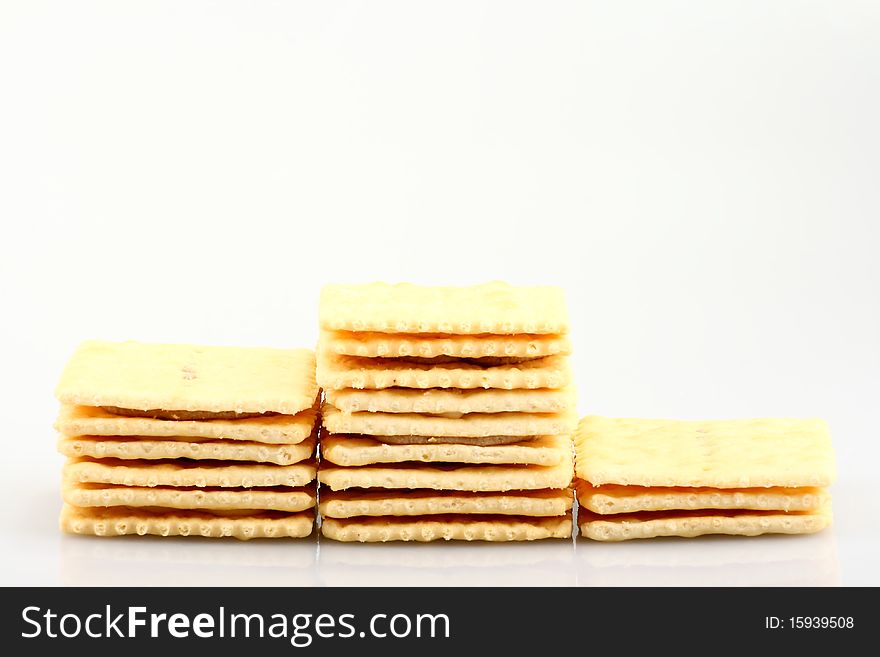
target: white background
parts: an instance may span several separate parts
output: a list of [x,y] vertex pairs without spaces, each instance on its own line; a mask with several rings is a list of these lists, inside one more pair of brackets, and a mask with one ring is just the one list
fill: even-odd
[[[877,554],[880,370],[880,126],[880,4],[870,1],[608,2],[6,2],[0,3],[0,222],[2,458],[0,462],[0,584],[370,584],[880,584]],[[455,284],[492,280],[563,285],[571,307],[581,413],[692,418],[817,415],[830,421],[839,462],[834,529],[812,537],[651,541],[618,545],[560,542],[523,545],[353,546],[311,541],[249,544],[195,540],[102,540],[58,534],[60,456],[55,453],[53,387],[77,342],[89,338],[307,347],[315,342],[317,294],[324,282],[401,281]]]

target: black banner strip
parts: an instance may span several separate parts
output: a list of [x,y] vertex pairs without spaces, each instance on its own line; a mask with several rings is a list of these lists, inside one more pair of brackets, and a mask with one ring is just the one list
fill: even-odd
[[30,649],[83,647],[90,655],[135,653],[142,650],[185,651],[202,648],[214,654],[239,654],[250,645],[264,655],[297,652],[336,654],[346,650],[381,650],[385,654],[448,654],[451,649],[473,651],[480,646],[518,654],[566,650],[598,651],[609,647],[628,655],[633,649],[700,655],[713,649],[830,648],[858,645],[873,633],[875,613],[869,602],[875,590],[831,588],[478,588],[134,588],[2,589],[3,644],[19,655]]

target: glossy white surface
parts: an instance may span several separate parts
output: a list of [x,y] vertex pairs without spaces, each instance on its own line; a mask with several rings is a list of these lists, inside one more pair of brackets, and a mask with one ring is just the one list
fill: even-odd
[[[880,584],[878,514],[880,350],[880,185],[880,84],[880,3],[849,1],[442,2],[82,2],[7,0],[0,4],[0,499],[0,584]],[[829,420],[839,461],[833,530],[805,538],[670,540],[614,545],[560,542],[519,545],[341,545],[315,541],[252,544],[162,539],[105,540],[60,536],[56,529],[60,458],[55,452],[53,386],[77,342],[89,338],[306,347],[317,340],[317,293],[324,282],[384,280],[460,284],[491,280],[564,285],[572,312],[573,361],[582,414],[693,418],[819,416]]]
[[878,545],[876,530],[864,526],[864,518],[877,518],[880,510],[875,490],[854,485],[842,485],[835,487],[835,525],[830,529],[812,536],[769,536],[753,538],[709,537],[698,539],[668,539],[605,544],[580,539],[514,544],[460,543],[404,544],[347,544],[313,538],[296,541],[250,541],[140,537],[110,539],[60,535],[55,524],[58,504],[55,493],[36,494],[35,487],[21,486],[23,508],[4,510],[6,527],[17,528],[7,536],[4,584],[135,586],[139,585],[386,586],[629,586],[648,585],[671,586],[825,586],[877,584],[876,552]]

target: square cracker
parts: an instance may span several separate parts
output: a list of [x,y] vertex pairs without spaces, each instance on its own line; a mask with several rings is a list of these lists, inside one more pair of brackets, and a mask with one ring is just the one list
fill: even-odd
[[551,489],[528,491],[511,491],[503,493],[474,493],[451,491],[411,490],[404,493],[380,489],[363,490],[325,491],[321,493],[320,510],[323,517],[346,518],[361,516],[414,516],[448,514],[477,514],[543,516],[562,516],[572,509],[573,502],[572,489]]
[[67,435],[177,437],[207,438],[248,441],[273,444],[296,444],[311,436],[317,418],[317,408],[311,408],[294,415],[278,415],[230,420],[168,420],[114,415],[98,407],[67,405],[63,404],[54,427],[60,432]]
[[316,437],[291,445],[282,445],[236,441],[210,440],[199,441],[163,440],[153,440],[134,437],[123,438],[82,436],[78,437],[61,436],[57,444],[59,452],[65,456],[76,457],[84,456],[97,458],[140,459],[150,460],[183,458],[197,460],[239,461],[288,465],[308,460],[315,454]]
[[318,356],[317,377],[320,386],[325,389],[381,389],[395,387],[422,389],[435,388],[455,388],[460,389],[493,388],[509,390],[515,389],[562,388],[569,384],[572,377],[568,358],[561,356],[551,356],[527,361],[522,363],[485,366],[464,362],[457,362],[433,364],[405,362],[395,359],[340,356],[321,351]]
[[596,488],[579,480],[576,486],[578,503],[583,508],[601,515],[647,511],[690,510],[713,509],[799,511],[809,511],[823,508],[831,499],[826,488],[787,488],[781,487],[730,489],[707,488],[703,487],[679,488],[603,485]]
[[62,487],[62,496],[65,502],[75,507],[157,507],[192,510],[270,510],[290,512],[297,512],[316,507],[316,486],[294,488],[278,487],[253,489],[193,488],[117,486],[106,484],[89,484],[66,480]]
[[371,332],[322,331],[319,340],[319,350],[323,349],[333,354],[372,358],[379,357],[393,358],[404,357],[433,358],[440,356],[471,358],[501,357],[508,358],[535,358],[553,355],[565,355],[571,352],[570,338],[563,335],[531,335],[527,334],[511,335],[476,335],[398,334]]
[[572,459],[570,453],[566,453],[557,465],[547,466],[491,465],[427,465],[416,463],[390,464],[353,467],[341,467],[323,463],[318,474],[319,481],[333,490],[342,490],[350,488],[428,489],[436,490],[483,491],[533,490],[547,488],[569,488],[572,480]]
[[561,288],[549,286],[514,287],[498,281],[466,287],[432,287],[402,283],[398,284],[376,283],[356,285],[326,285],[321,292],[319,307],[319,320],[321,329],[393,333],[488,334],[562,334],[568,331],[568,315],[564,294]]
[[63,372],[55,394],[62,403],[89,406],[110,406],[140,410],[160,409],[185,411],[259,413],[272,412],[292,415],[312,407],[317,396],[314,353],[307,349],[283,349],[231,347],[88,341],[80,345]]
[[449,413],[490,413],[513,412],[536,413],[555,413],[574,410],[576,406],[576,396],[573,386],[560,389],[510,390],[482,389],[463,390],[455,389],[426,389],[392,388],[368,390],[344,389],[335,390],[329,389],[325,391],[326,401],[345,413],[368,412],[434,414]]
[[788,513],[776,511],[721,511],[649,512],[603,516],[579,509],[578,522],[581,533],[584,537],[600,541],[620,541],[634,539],[674,536],[683,537],[693,537],[710,534],[721,534],[751,536],[770,533],[803,534],[818,532],[831,524],[830,506],[820,511],[794,512]]
[[522,516],[464,515],[435,516],[418,519],[392,516],[388,517],[362,517],[346,519],[324,518],[321,529],[323,536],[337,541],[358,542],[414,541],[425,542],[436,540],[476,540],[497,542],[537,540],[551,538],[570,538],[572,530],[570,513],[564,516],[544,518]]
[[65,504],[60,515],[60,528],[67,533],[102,536],[143,535],[176,536],[233,537],[242,540],[257,538],[296,538],[310,536],[314,526],[314,513],[307,511],[293,514],[269,511],[254,511],[247,515],[226,516],[197,511],[188,511],[173,509],[161,510],[121,507],[93,507],[83,508]]
[[571,453],[572,449],[570,436],[542,436],[520,443],[490,446],[466,445],[451,443],[429,444],[386,444],[366,436],[353,436],[342,434],[323,434],[321,440],[322,458],[331,463],[342,466],[359,466],[380,463],[425,462],[491,464],[529,464],[545,466],[556,465],[564,459],[566,452]]
[[673,487],[749,488],[775,486],[790,487],[827,487],[834,478],[834,456],[826,424],[822,420],[760,419],[710,421],[688,421],[608,418],[589,416],[582,419],[575,436],[578,477],[594,485],[610,484]]
[[479,414],[466,414],[459,417],[448,417],[413,414],[360,412],[351,414],[342,412],[326,402],[322,407],[323,425],[329,432],[392,436],[484,437],[489,436],[525,436],[571,434],[577,423],[576,415],[571,412],[551,414],[503,413]]
[[97,483],[144,487],[168,486],[183,487],[210,487],[239,488],[284,486],[297,487],[305,485],[315,480],[317,468],[314,460],[286,466],[216,461],[207,462],[127,460],[109,458],[98,460],[86,457],[68,458],[62,471],[63,478],[84,483]]

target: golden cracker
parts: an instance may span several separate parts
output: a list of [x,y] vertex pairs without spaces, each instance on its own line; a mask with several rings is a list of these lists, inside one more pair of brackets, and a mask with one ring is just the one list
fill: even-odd
[[314,514],[308,511],[292,514],[268,511],[255,511],[251,514],[226,517],[200,511],[166,510],[160,511],[122,507],[102,508],[98,507],[80,508],[65,503],[60,518],[60,528],[67,533],[102,536],[143,535],[173,536],[232,537],[242,540],[257,538],[296,538],[310,536],[314,526]]
[[348,414],[325,402],[322,408],[323,426],[329,431],[335,433],[362,434],[378,436],[390,435],[453,436],[471,437],[490,436],[528,436],[562,434],[570,434],[578,423],[574,413],[568,412],[554,414],[502,413],[478,414],[468,414],[457,417],[431,416],[400,413],[377,413],[363,412]]
[[143,487],[169,486],[184,487],[271,487],[278,486],[299,487],[312,482],[316,476],[316,465],[314,461],[303,462],[288,466],[233,463],[219,461],[199,462],[175,461],[157,461],[108,459],[94,460],[86,457],[69,458],[63,468],[63,478],[83,483],[99,483]]
[[350,488],[428,489],[437,490],[482,491],[533,490],[547,488],[568,488],[572,480],[572,459],[570,453],[566,453],[559,464],[551,466],[484,465],[427,465],[407,463],[349,467],[341,467],[323,463],[318,474],[319,481],[333,490],[342,490]]
[[459,413],[463,414],[480,413],[520,412],[531,413],[555,413],[575,410],[576,396],[573,386],[560,389],[510,390],[484,389],[459,390],[455,389],[425,389],[393,388],[366,390],[346,389],[326,390],[326,400],[340,410],[348,413],[361,412],[412,413],[426,414]]
[[445,514],[483,514],[537,516],[558,516],[566,514],[572,508],[573,496],[571,489],[552,489],[528,491],[512,491],[504,493],[474,493],[450,491],[411,490],[404,493],[379,489],[367,490],[325,491],[321,492],[320,509],[322,517],[343,518],[362,516],[415,516]]
[[822,420],[762,419],[712,421],[687,421],[607,418],[588,416],[581,421],[575,436],[578,478],[596,485],[609,484],[672,487],[756,488],[769,486],[792,487],[827,487],[834,478],[834,456],[827,427]]
[[376,283],[357,285],[326,285],[321,292],[319,307],[319,325],[324,330],[368,331],[385,333],[478,334],[565,334],[568,330],[568,315],[564,294],[561,288],[549,286],[516,287],[497,281],[468,287],[431,287],[404,283],[396,284]]
[[382,358],[376,359],[334,355],[321,351],[318,356],[317,377],[320,386],[325,389],[381,389],[395,387],[422,389],[439,388],[471,389],[490,388],[510,390],[515,389],[563,388],[571,382],[571,372],[568,358],[563,356],[549,356],[520,363],[484,367],[476,364],[461,362],[433,364],[421,364]]
[[618,541],[669,536],[692,537],[713,534],[752,536],[771,533],[794,534],[804,534],[818,532],[831,524],[830,506],[827,510],[804,512],[752,511],[719,511],[653,512],[613,515],[609,516],[597,515],[585,510],[579,510],[578,521],[581,533],[584,537],[599,541]]
[[312,407],[318,392],[315,376],[315,354],[309,349],[282,349],[87,341],[80,345],[63,372],[56,394],[61,403],[88,406],[113,406],[130,409],[175,409],[183,411],[257,413],[274,412],[291,415]]
[[58,451],[65,456],[77,457],[84,456],[98,458],[141,459],[151,460],[184,458],[198,460],[240,461],[289,465],[310,459],[314,455],[316,442],[315,436],[294,445],[280,445],[239,441],[207,440],[202,441],[156,440],[138,438],[86,437],[71,437],[62,435],[57,442]]
[[382,463],[421,462],[469,463],[478,464],[529,464],[547,466],[558,464],[564,457],[564,453],[572,450],[570,436],[541,436],[518,444],[497,446],[484,446],[455,444],[397,445],[385,444],[369,437],[332,434],[323,434],[321,440],[322,459],[340,466],[358,466]]
[[113,486],[106,484],[86,484],[67,480],[62,487],[62,496],[65,502],[77,507],[158,507],[193,510],[270,510],[290,512],[297,512],[313,508],[316,504],[315,485],[298,488],[225,489],[219,488],[197,489],[190,488]]
[[310,408],[295,415],[279,415],[235,420],[177,421],[143,418],[125,417],[114,415],[97,407],[65,405],[61,409],[54,427],[61,433],[73,436],[85,435],[98,436],[127,436],[195,438],[208,438],[228,440],[239,440],[273,444],[296,444],[306,439],[312,434],[317,418],[317,408]]
[[551,538],[570,538],[572,530],[570,514],[559,517],[541,518],[522,516],[479,516],[453,515],[414,519],[402,517],[364,517],[349,519],[325,518],[322,522],[321,530],[324,537],[343,542],[371,542],[410,541],[427,542],[437,540],[475,540],[496,542],[537,540]]
[[493,357],[530,359],[553,355],[568,355],[572,349],[569,337],[562,335],[442,335],[394,334],[373,332],[321,331],[318,350],[326,349],[331,354],[374,358],[378,357],[391,358],[433,358],[444,356],[459,358],[476,358]]
[[821,508],[831,500],[827,489],[806,487],[798,488],[771,487],[767,488],[724,489],[700,487],[692,488],[674,488],[606,485],[595,487],[578,480],[576,487],[578,501],[581,507],[598,514],[611,514],[650,511],[718,509],[797,511],[807,511]]

